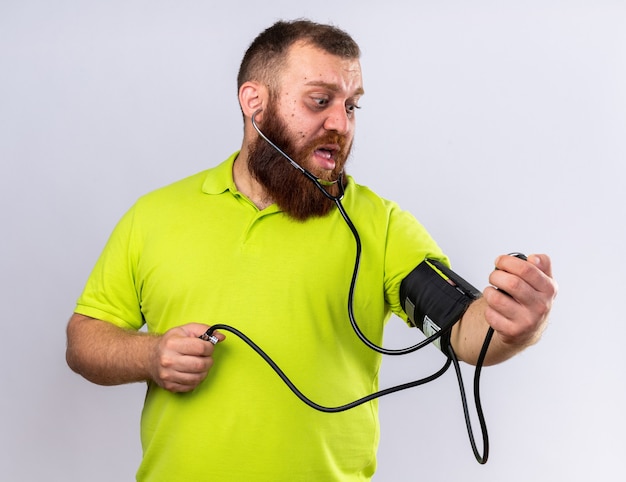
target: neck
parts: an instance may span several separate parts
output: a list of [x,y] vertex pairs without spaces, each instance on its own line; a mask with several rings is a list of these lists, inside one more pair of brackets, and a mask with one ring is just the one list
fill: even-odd
[[233,179],[238,191],[250,199],[260,211],[262,210],[275,203],[268,194],[263,186],[252,176],[248,167],[248,152],[244,146],[240,152],[233,165]]

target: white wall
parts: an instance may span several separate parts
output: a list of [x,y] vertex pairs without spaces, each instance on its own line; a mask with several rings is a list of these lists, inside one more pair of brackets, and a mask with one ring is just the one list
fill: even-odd
[[[144,392],[141,385],[110,388],[94,386],[70,372],[64,363],[65,325],[84,282],[114,223],[140,194],[219,162],[239,146],[241,127],[234,78],[243,51],[258,32],[279,18],[307,17],[337,24],[352,33],[362,46],[366,94],[359,112],[357,142],[349,170],[358,180],[413,211],[449,253],[457,270],[479,287],[484,286],[496,254],[515,250],[551,253],[561,290],[543,341],[509,363],[483,371],[482,391],[492,446],[489,464],[480,467],[473,459],[463,423],[458,392],[452,371],[433,384],[382,399],[378,481],[622,481],[625,465],[626,399],[624,293],[624,163],[626,150],[626,5],[619,1],[408,1],[402,0],[340,2],[328,0],[306,3],[276,0],[231,2],[138,0],[104,2],[4,0],[0,3],[0,253],[0,274],[2,330],[0,408],[0,476],[2,480],[131,481],[140,457],[138,422]],[[434,348],[400,360],[385,360],[382,386],[423,376],[443,361]],[[387,345],[398,346],[411,334],[394,319],[388,329]]]

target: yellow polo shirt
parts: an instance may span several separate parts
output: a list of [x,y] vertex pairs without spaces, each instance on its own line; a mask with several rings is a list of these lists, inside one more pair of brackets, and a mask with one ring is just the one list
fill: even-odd
[[[250,337],[268,353],[306,396],[323,406],[340,406],[377,390],[381,357],[356,338],[347,315],[348,290],[355,259],[355,239],[336,208],[326,217],[300,222],[292,220],[273,205],[261,211],[236,189],[231,172],[237,152],[222,164],[142,197],[119,222],[98,261],[77,304],[76,312],[135,330],[146,324],[149,332],[160,333],[189,322],[230,324]],[[311,409],[295,397],[264,361],[236,336],[226,333],[228,339],[216,347],[213,367],[205,381],[191,393],[172,394],[149,382],[141,423],[141,436],[144,456],[136,478],[142,481],[223,481],[228,482],[369,481],[375,470],[379,432],[376,400],[345,412],[328,414]],[[383,328],[392,311],[406,319],[400,307],[399,286],[403,278],[427,256],[447,260],[430,236],[412,215],[350,179],[342,202],[361,236],[362,256],[354,302],[356,319],[363,332],[376,344],[382,344]]]

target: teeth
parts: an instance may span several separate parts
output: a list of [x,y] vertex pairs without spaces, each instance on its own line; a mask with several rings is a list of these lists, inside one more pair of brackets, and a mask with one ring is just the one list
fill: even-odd
[[332,155],[330,151],[320,149],[317,152],[319,155],[327,159],[330,159]]

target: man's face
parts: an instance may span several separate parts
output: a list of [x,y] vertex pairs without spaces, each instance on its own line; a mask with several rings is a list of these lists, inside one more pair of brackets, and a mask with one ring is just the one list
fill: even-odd
[[[345,166],[353,141],[355,123],[354,112],[363,93],[359,61],[355,59],[342,59],[306,44],[296,44],[289,51],[287,64],[280,76],[279,85],[262,114],[262,120],[258,122],[264,134],[303,167],[322,180],[336,181]],[[263,140],[259,137],[251,144],[249,164],[252,174],[265,188],[268,194],[286,213],[299,220],[326,214],[333,206],[333,202],[326,198],[315,185]],[[336,194],[339,188],[335,185],[329,188],[329,192]]]

